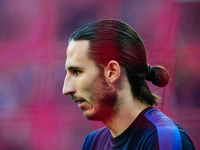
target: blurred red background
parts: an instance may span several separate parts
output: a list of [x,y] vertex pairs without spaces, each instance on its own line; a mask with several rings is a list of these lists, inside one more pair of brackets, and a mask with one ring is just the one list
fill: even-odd
[[85,138],[92,130],[101,126],[101,123],[88,121],[84,118],[82,113],[68,96],[62,96],[62,86],[65,74],[64,65],[66,57],[66,50],[69,36],[76,29],[87,23],[101,19],[115,18],[126,22],[130,25],[140,34],[146,45],[148,52],[148,60],[149,64],[154,65],[158,64],[163,65],[168,69],[171,77],[169,85],[164,88],[158,88],[151,86],[153,92],[162,97],[158,107],[169,116],[179,122],[190,136],[195,144],[196,149],[200,149],[199,141],[200,127],[200,66],[200,0],[83,0],[21,0],[15,1],[0,0],[0,150],[76,150],[80,149]]

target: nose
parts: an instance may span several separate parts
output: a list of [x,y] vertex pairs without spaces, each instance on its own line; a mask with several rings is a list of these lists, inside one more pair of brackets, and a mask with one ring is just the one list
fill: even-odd
[[71,79],[66,75],[65,80],[64,78],[63,90],[62,91],[63,95],[69,95],[70,93],[70,95],[75,93],[76,92],[73,80]]

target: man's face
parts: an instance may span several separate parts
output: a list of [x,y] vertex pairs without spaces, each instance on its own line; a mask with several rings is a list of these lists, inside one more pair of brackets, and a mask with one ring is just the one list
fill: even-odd
[[115,111],[115,107],[117,102],[116,97],[116,93],[110,85],[106,81],[104,75],[103,70],[100,71],[93,60],[88,57],[89,47],[89,41],[85,40],[74,41],[72,40],[69,44],[67,50],[67,58],[65,66],[67,71],[67,74],[64,81],[63,92],[64,95],[70,94],[73,101],[78,103],[78,107],[82,110],[87,118],[91,120],[105,120]]

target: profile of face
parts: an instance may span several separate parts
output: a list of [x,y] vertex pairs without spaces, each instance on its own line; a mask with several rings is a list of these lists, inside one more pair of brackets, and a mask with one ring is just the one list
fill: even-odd
[[64,78],[63,93],[65,95],[70,95],[72,100],[76,103],[78,103],[78,107],[83,111],[85,116],[90,120],[106,120],[111,114],[115,112],[116,107],[117,99],[116,93],[109,83],[105,80],[104,71],[98,68],[93,60],[88,56],[89,48],[89,41],[85,40],[81,40],[77,41],[72,40],[69,44],[67,50],[67,57],[65,65],[67,72],[65,79]]

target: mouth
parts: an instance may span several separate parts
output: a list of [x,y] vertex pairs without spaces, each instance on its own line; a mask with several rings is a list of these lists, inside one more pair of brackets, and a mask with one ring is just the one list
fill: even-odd
[[86,107],[87,105],[86,100],[81,99],[77,100],[77,99],[73,101],[76,103],[78,103],[78,107],[82,110],[84,110],[88,107]]
[[74,100],[75,103],[80,103],[80,104],[86,101],[84,100]]

